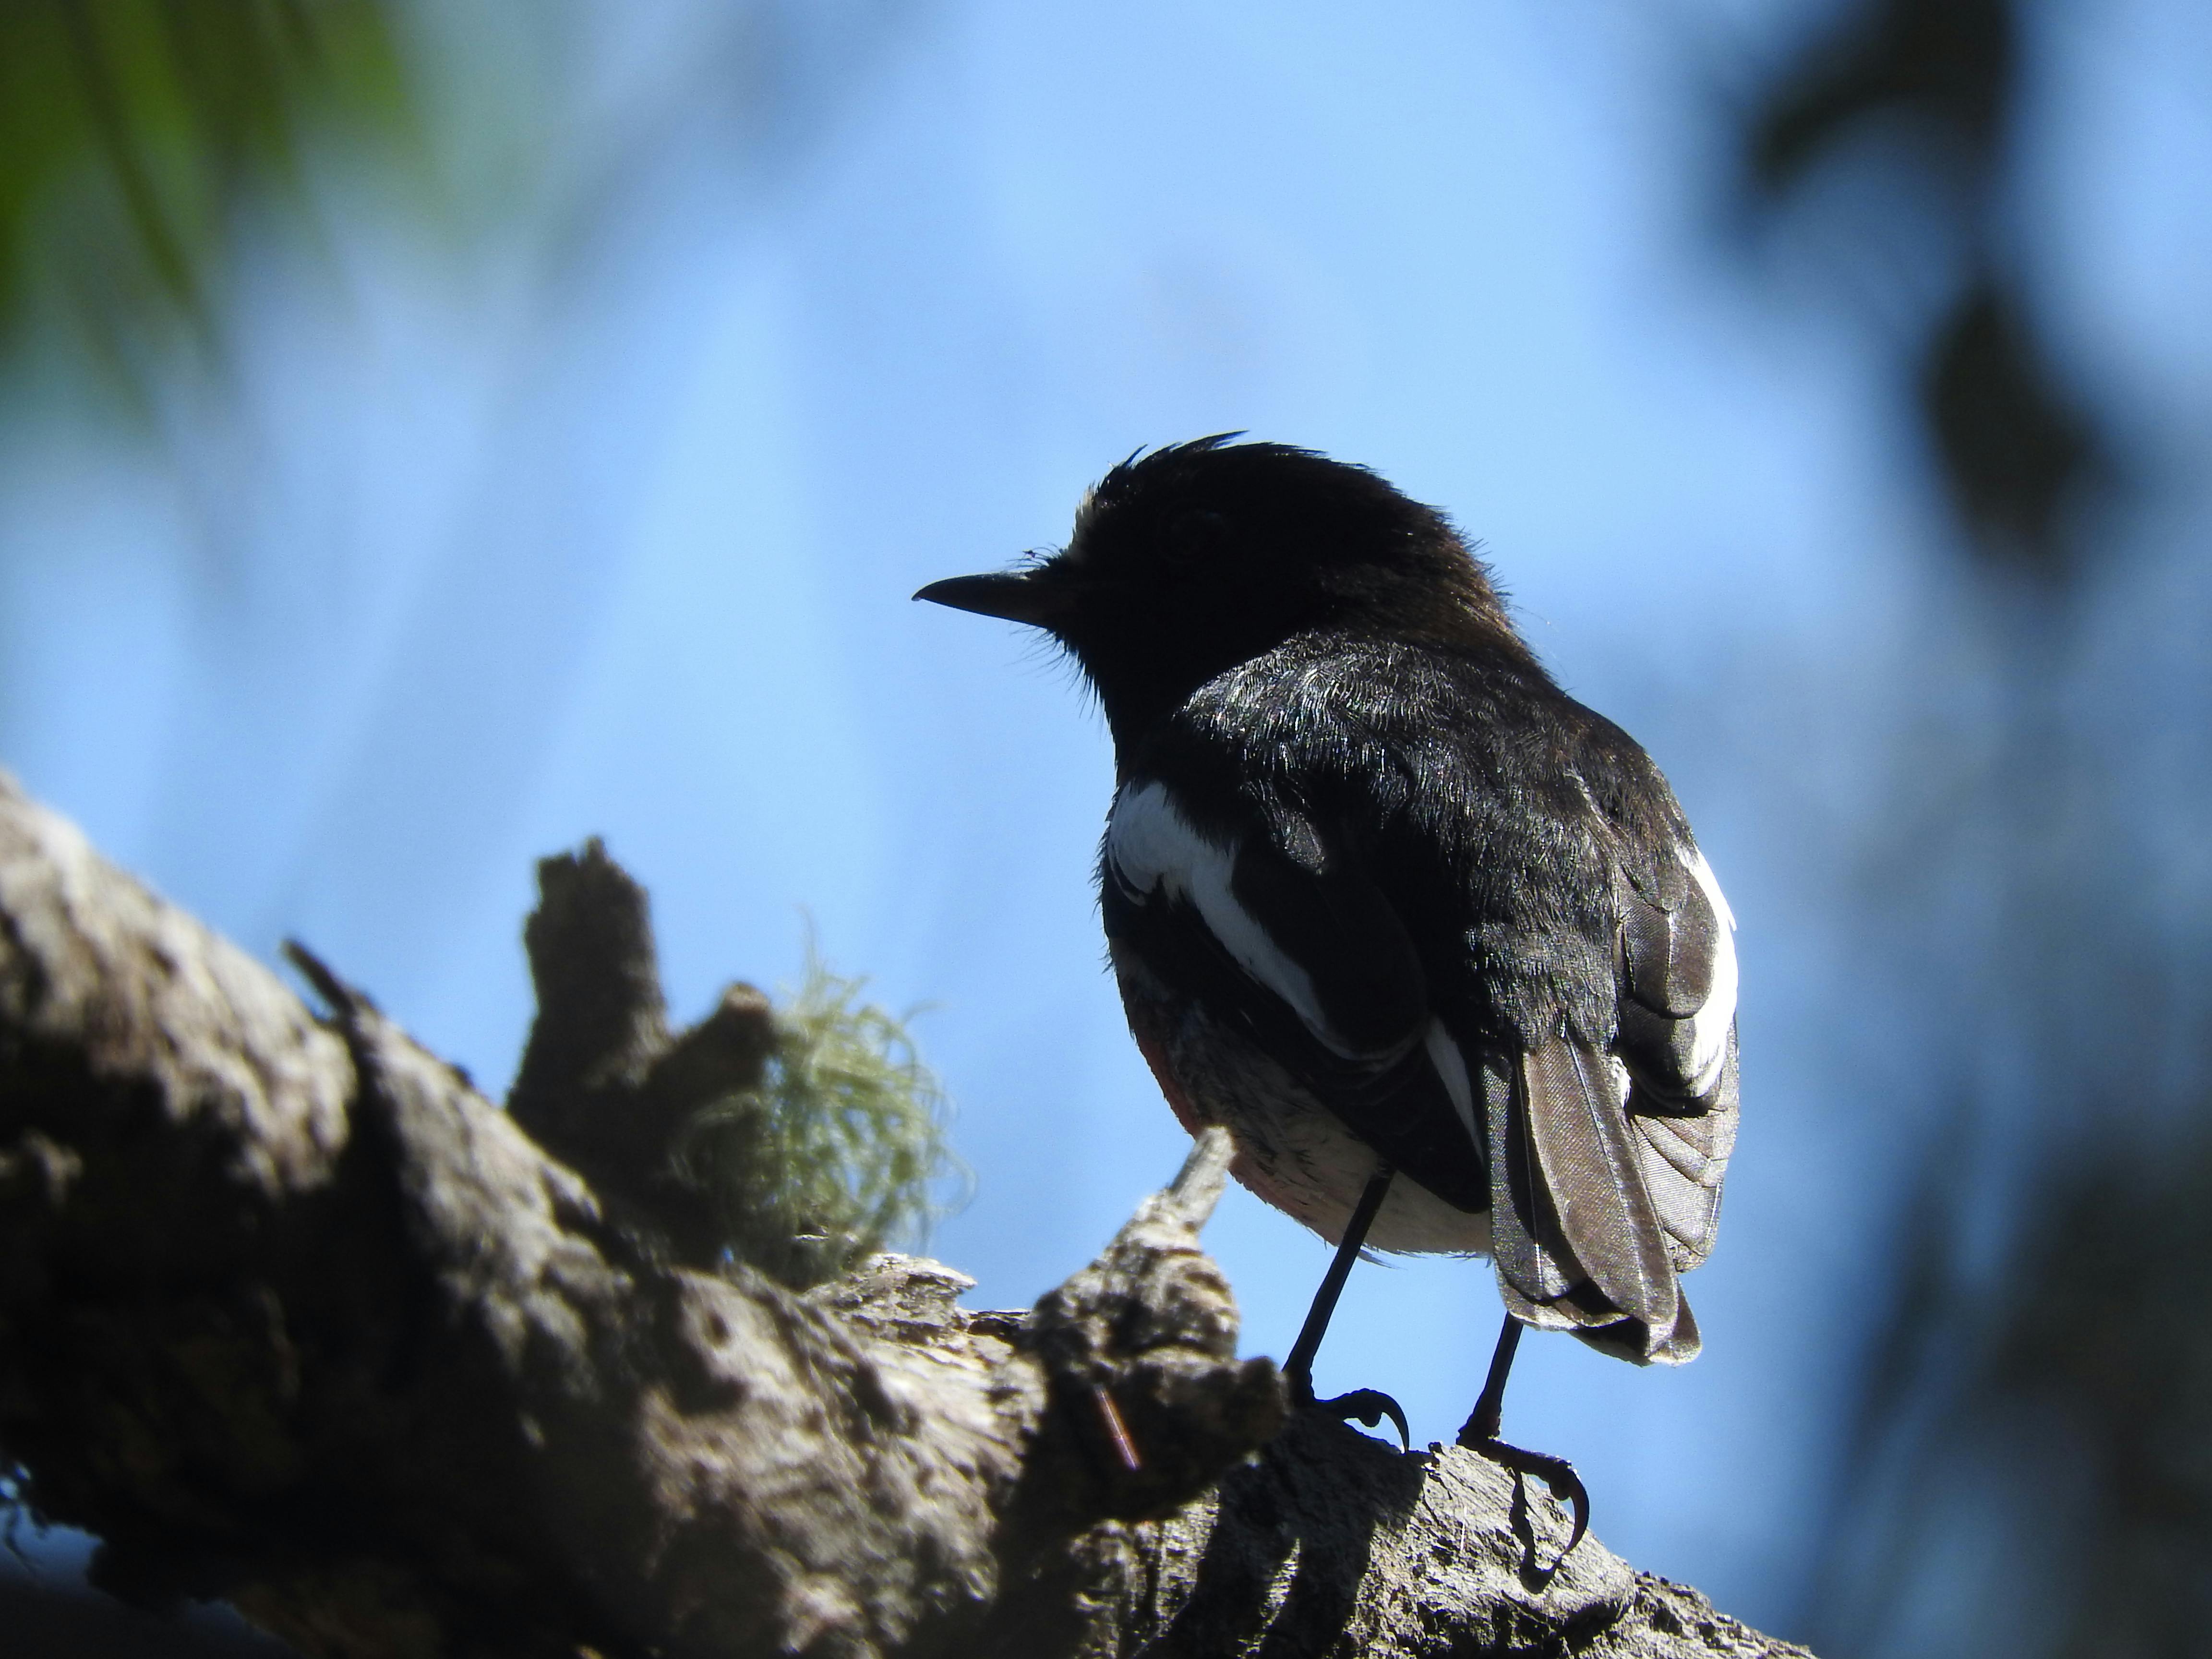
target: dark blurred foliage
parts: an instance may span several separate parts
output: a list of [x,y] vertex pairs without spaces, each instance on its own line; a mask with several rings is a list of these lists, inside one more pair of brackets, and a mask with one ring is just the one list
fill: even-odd
[[280,1659],[290,1650],[248,1626],[228,1608],[194,1609],[183,1619],[138,1610],[86,1587],[74,1574],[64,1574],[50,1559],[43,1565],[34,1558],[44,1529],[22,1499],[28,1478],[20,1468],[0,1462],[0,1652],[10,1659]]
[[196,1613],[188,1622],[136,1611],[98,1592],[0,1582],[0,1631],[6,1632],[6,1651],[18,1659],[286,1659],[292,1650],[256,1632],[227,1612]]
[[2212,1144],[2203,1123],[2212,1021],[2203,985],[2208,919],[2177,902],[2151,817],[2208,806],[2201,783],[2154,802],[2128,786],[2126,757],[2163,731],[2206,729],[2203,675],[2159,663],[2124,692],[2079,652],[2089,617],[2124,562],[2127,501],[2156,484],[2127,462],[2080,386],[2094,384],[2109,416],[2114,383],[2069,375],[2020,249],[2033,231],[2033,186],[2021,164],[2033,37],[2026,0],[1860,0],[1782,70],[1746,121],[1745,159],[1767,216],[1863,210],[1865,199],[1804,188],[1823,169],[1854,168],[1888,216],[1923,228],[1948,280],[1932,305],[1917,275],[1869,266],[1854,274],[1886,331],[1967,559],[1929,586],[1954,605],[1929,631],[1960,623],[1978,635],[1988,684],[1938,750],[1900,755],[1890,840],[1874,858],[1866,907],[1900,998],[1922,1010],[1927,1049],[1901,1066],[1917,1180],[1893,1217],[1869,1217],[1869,1240],[1892,1243],[1888,1316],[1868,1350],[1856,1419],[1838,1425],[1843,1464],[1807,1638],[1834,1659],[1879,1653],[2199,1654],[2212,1646],[2212,1345],[2197,1295],[2212,1276]]
[[63,320],[77,331],[111,390],[141,398],[150,362],[196,343],[209,366],[219,362],[216,332],[239,231],[254,212],[272,204],[304,211],[310,205],[301,168],[319,140],[343,136],[404,139],[411,126],[411,100],[388,3],[374,0],[8,0],[0,6],[0,340],[19,350],[33,321]]
[[1955,295],[1917,349],[1918,405],[1945,481],[1974,547],[1995,562],[2047,583],[2072,577],[2087,545],[2069,526],[2066,508],[2096,473],[2101,448],[2090,421],[2058,374],[2007,246],[2008,165],[2019,112],[2021,22],[2014,0],[1872,0],[1791,64],[1753,121],[1747,147],[1755,181],[1771,198],[1788,195],[1811,170],[1847,149],[1872,127],[1887,129],[1887,190],[1903,198],[1928,197],[1956,242],[1961,273]]
[[1980,1396],[2031,1426],[2051,1422],[2087,1465],[2094,1510],[2076,1545],[2077,1605],[2055,1646],[2063,1654],[2200,1655],[2212,1640],[2212,1329],[2194,1307],[2212,1266],[2212,1145],[2200,1131],[2148,1157],[2137,1147],[2044,1182],[2038,1206],[2068,1206],[2072,1224],[2039,1233],[2019,1255],[2021,1279],[2033,1295],[1993,1333],[1975,1388]]

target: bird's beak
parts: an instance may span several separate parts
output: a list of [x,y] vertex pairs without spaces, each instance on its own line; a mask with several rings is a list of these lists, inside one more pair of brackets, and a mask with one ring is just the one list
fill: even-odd
[[1046,577],[1044,566],[1023,570],[957,577],[932,583],[915,592],[912,598],[971,612],[1047,627],[1061,611],[1067,594],[1062,585]]

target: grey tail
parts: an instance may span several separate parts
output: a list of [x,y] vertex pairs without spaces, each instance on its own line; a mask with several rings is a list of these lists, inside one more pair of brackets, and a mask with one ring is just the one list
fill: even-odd
[[1568,1330],[1594,1347],[1638,1364],[1685,1362],[1698,1351],[1698,1328],[1680,1290],[1676,1273],[1694,1245],[1710,1246],[1711,1218],[1702,1182],[1690,1178],[1696,1202],[1664,1186],[1664,1208],[1656,1202],[1645,1174],[1655,1160],[1682,1180],[1664,1149],[1676,1126],[1665,1124],[1656,1141],[1627,1116],[1616,1071],[1602,1051],[1560,1037],[1510,1060],[1486,1066],[1484,1078],[1492,1177],[1493,1246],[1502,1292],[1513,1315],[1538,1328]]

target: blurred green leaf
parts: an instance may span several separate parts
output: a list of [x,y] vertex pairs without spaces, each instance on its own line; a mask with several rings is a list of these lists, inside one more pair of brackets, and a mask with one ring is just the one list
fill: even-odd
[[233,272],[238,234],[253,208],[270,204],[302,212],[309,204],[302,163],[327,138],[401,138],[411,132],[413,102],[392,6],[382,0],[0,0],[0,343],[20,353],[50,294],[120,390],[137,392],[153,356],[193,345],[212,358],[218,344],[216,299]]

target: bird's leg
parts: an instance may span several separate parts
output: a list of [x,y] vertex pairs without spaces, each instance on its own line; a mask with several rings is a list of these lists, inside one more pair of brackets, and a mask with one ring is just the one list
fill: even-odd
[[1310,1376],[1312,1364],[1352,1267],[1393,1181],[1395,1170],[1383,1164],[1370,1178],[1360,1197],[1282,1370],[1291,1381],[1295,1404],[1313,1404]]
[[1534,1474],[1571,1505],[1574,1519],[1571,1539],[1559,1559],[1563,1561],[1582,1540],[1589,1525],[1589,1499],[1585,1486],[1571,1464],[1565,1459],[1509,1445],[1499,1439],[1504,1392],[1521,1334],[1521,1322],[1509,1313],[1505,1317],[1482,1390],[1471,1415],[1457,1436],[1457,1443],[1489,1457],[1521,1475]]
[[1493,1352],[1483,1389],[1474,1410],[1459,1437],[1462,1443],[1475,1443],[1495,1440],[1502,1429],[1503,1400],[1520,1338],[1522,1323],[1508,1314]]
[[1394,1398],[1374,1389],[1360,1389],[1322,1401],[1315,1399],[1310,1369],[1348,1275],[1392,1182],[1395,1170],[1386,1164],[1380,1165],[1364,1190],[1283,1369],[1290,1385],[1293,1407],[1319,1408],[1374,1428],[1387,1415],[1400,1432],[1402,1446],[1410,1449],[1410,1431],[1405,1415]]

